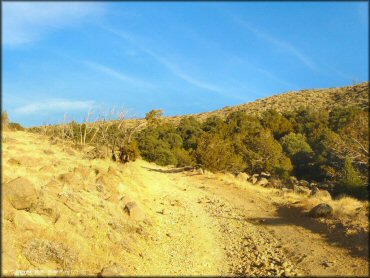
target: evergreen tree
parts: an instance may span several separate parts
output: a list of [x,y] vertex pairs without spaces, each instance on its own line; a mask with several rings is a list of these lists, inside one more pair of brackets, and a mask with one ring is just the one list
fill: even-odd
[[362,199],[366,199],[368,194],[367,190],[367,186],[364,185],[362,179],[361,179],[359,174],[355,169],[352,164],[352,160],[348,155],[345,159],[341,174],[341,179],[339,183],[339,188],[338,193],[345,193],[356,197]]

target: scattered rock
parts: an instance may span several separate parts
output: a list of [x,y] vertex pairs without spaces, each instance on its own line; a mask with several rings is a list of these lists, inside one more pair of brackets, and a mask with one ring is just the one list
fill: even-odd
[[298,194],[309,195],[311,193],[310,189],[306,188],[308,187],[294,185],[293,187],[293,191]]
[[261,172],[260,176],[266,178],[270,178],[271,176],[271,174],[267,172]]
[[141,209],[138,206],[135,202],[129,202],[124,206],[124,210],[130,217],[131,218],[138,221],[141,221],[145,219],[145,215]]
[[35,186],[27,179],[23,177],[20,177],[11,181],[4,185],[4,193],[8,198],[13,207],[20,210],[23,209],[28,209],[37,202],[38,198],[38,193]]
[[14,223],[16,227],[22,230],[39,230],[46,229],[48,226],[47,222],[39,215],[35,213],[30,213],[23,210],[20,210],[15,213],[14,219]]
[[260,186],[265,186],[270,182],[265,178],[261,178],[256,184]]
[[326,261],[321,264],[325,267],[332,267],[333,266],[335,262],[333,261]]
[[322,203],[311,209],[311,210],[309,213],[310,216],[315,218],[320,217],[327,217],[332,215],[333,211],[332,207],[330,205],[323,203]]
[[239,174],[238,172],[237,178],[238,180],[243,181],[247,181],[250,177],[247,173],[241,172]]
[[162,210],[157,213],[159,213],[163,215],[167,215],[168,213],[168,211],[167,210],[163,208]]
[[300,180],[298,183],[299,185],[305,187],[309,187],[309,182],[305,180]]
[[254,175],[250,178],[250,182],[253,184],[257,184],[256,183],[258,180],[256,176]]

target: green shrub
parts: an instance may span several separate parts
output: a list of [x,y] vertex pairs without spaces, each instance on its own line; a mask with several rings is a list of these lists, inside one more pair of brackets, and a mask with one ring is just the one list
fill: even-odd
[[212,117],[208,117],[203,123],[202,126],[202,130],[209,133],[222,133],[222,132],[226,127],[225,123],[220,117],[216,116],[210,116]]
[[291,133],[289,133],[289,134],[283,137],[280,141],[285,153],[290,157],[292,157],[299,152],[311,153],[313,152],[310,146],[306,141],[305,136],[301,134]]
[[352,164],[352,159],[348,157],[346,157],[341,173],[341,179],[339,180],[338,187],[337,189],[338,193],[344,193],[349,195],[354,196],[360,199],[367,199],[368,195],[368,186],[364,184],[364,183],[361,178],[360,175],[355,169]]
[[178,148],[171,151],[173,152],[175,157],[176,157],[177,162],[176,166],[178,167],[187,166],[191,166],[195,165],[195,157],[192,157],[189,152],[184,149],[180,148]]
[[140,132],[137,137],[138,147],[140,151],[141,156],[145,159],[151,162],[154,162],[162,166],[167,165],[177,165],[178,161],[175,153],[177,149],[182,148],[182,140],[181,136],[176,133],[176,129],[171,125],[168,124],[149,126]]
[[293,126],[291,122],[285,117],[274,110],[268,110],[262,114],[262,124],[263,124],[265,128],[267,128],[271,130],[273,134],[275,139],[279,139],[293,131]]
[[195,153],[197,159],[197,163],[208,169],[212,171],[227,171],[233,173],[238,173],[244,170],[246,166],[241,156],[237,154],[235,150],[231,140],[222,138],[220,135],[208,133],[204,133],[198,140],[197,144],[198,146]]
[[201,123],[191,116],[191,117],[182,118],[177,128],[177,131],[181,137],[183,141],[183,147],[187,150],[192,149],[196,149],[197,147],[196,141],[198,136],[199,137],[202,133],[202,127]]

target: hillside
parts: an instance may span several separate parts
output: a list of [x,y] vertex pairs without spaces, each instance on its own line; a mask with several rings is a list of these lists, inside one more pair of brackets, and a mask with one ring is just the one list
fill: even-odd
[[318,110],[323,109],[330,111],[335,107],[340,107],[355,106],[363,108],[369,108],[369,82],[364,82],[356,85],[335,88],[315,89],[310,89],[283,93],[264,98],[251,102],[243,104],[237,106],[227,107],[217,110],[203,113],[166,117],[167,122],[179,123],[180,119],[186,116],[193,116],[198,120],[202,121],[211,116],[219,116],[224,118],[229,114],[236,111],[243,111],[250,115],[259,115],[264,111],[271,109],[281,112],[293,111],[297,109],[301,106],[307,107],[307,106]]
[[[260,99],[240,105],[230,107],[226,107],[213,111],[194,114],[190,114],[174,116],[165,116],[163,120],[168,123],[178,124],[182,118],[192,116],[198,120],[203,121],[209,117],[214,116],[218,116],[222,118],[226,118],[230,114],[237,111],[242,111],[250,115],[258,116],[264,111],[272,109],[282,113],[285,112],[297,110],[300,106],[307,107],[319,110],[324,109],[330,111],[336,107],[343,107],[354,106],[364,108],[369,107],[369,82],[363,82],[363,83],[351,86],[346,86],[344,87],[306,90],[287,92]],[[126,119],[125,121],[128,127],[134,127],[140,125],[144,125],[146,121],[142,118],[133,118],[131,119]]]
[[[2,236],[2,273],[21,275],[100,275],[104,276],[121,275],[282,275],[286,276],[305,275],[353,275],[368,276],[368,203],[348,198],[333,200],[327,195],[308,196],[291,190],[284,191],[251,184],[243,175],[215,174],[200,171],[178,172],[168,167],[162,167],[140,160],[123,165],[107,159],[82,159],[82,154],[65,143],[55,144],[46,137],[26,132],[15,132],[5,131],[2,138],[3,149],[2,180]],[[314,219],[305,215],[310,209],[321,202],[329,203],[335,210],[331,219]]]

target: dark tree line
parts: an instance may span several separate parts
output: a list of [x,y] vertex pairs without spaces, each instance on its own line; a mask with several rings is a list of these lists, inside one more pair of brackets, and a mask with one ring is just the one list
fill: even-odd
[[346,193],[360,198],[366,196],[368,179],[368,146],[369,142],[368,121],[368,111],[359,109],[355,107],[335,108],[331,111],[318,111],[305,107],[301,107],[295,111],[282,114],[272,110],[266,111],[259,117],[254,117],[240,111],[229,114],[226,119],[215,116],[210,117],[201,123],[194,117],[182,118],[178,125],[168,124],[161,120],[161,112],[156,114],[152,111],[146,115],[151,119],[147,127],[139,132],[135,139],[142,157],[147,160],[162,165],[173,165],[177,166],[200,165],[204,168],[213,171],[230,172],[236,174],[240,172],[257,173],[264,171],[270,172],[274,176],[283,180],[293,175],[300,179],[319,182],[329,181],[336,184],[337,193]]

